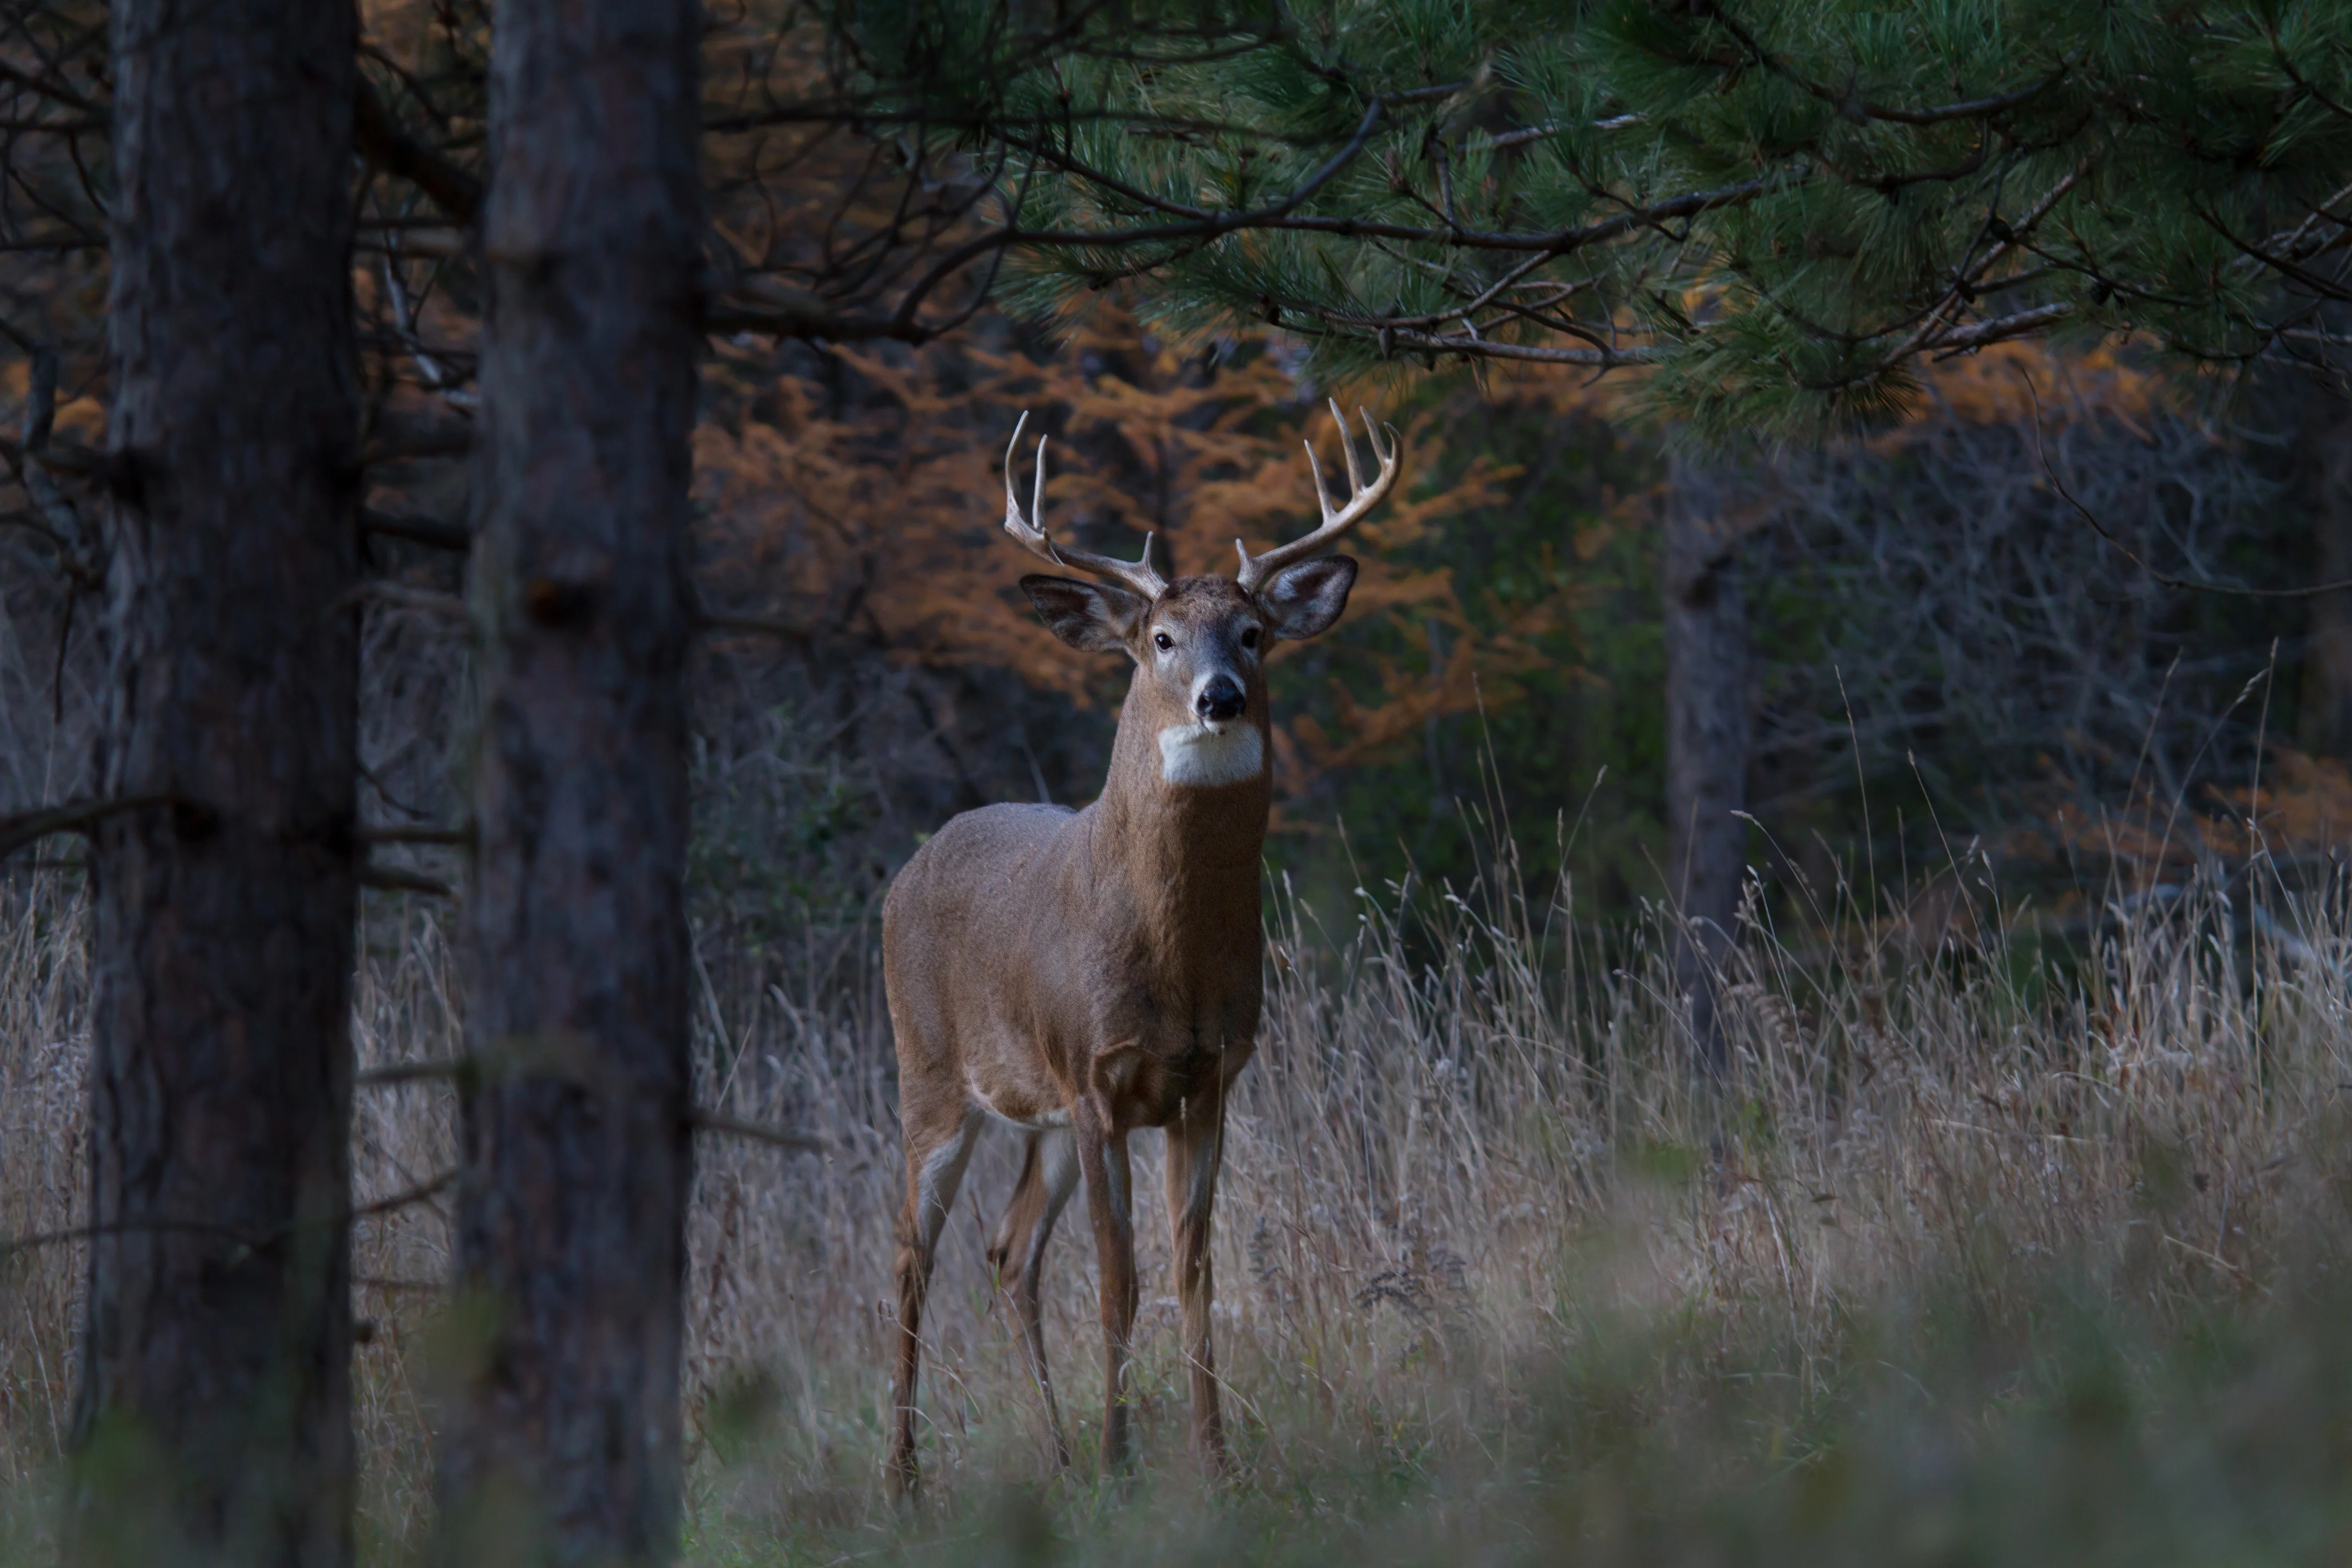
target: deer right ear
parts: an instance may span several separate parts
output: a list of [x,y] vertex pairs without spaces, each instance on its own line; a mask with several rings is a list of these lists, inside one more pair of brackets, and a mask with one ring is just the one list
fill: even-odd
[[1085,652],[1129,651],[1129,638],[1150,605],[1139,595],[1119,587],[1034,574],[1020,579],[1019,585],[1047,626],[1066,645]]
[[1303,640],[1321,635],[1339,619],[1358,575],[1359,564],[1352,557],[1339,555],[1303,562],[1279,570],[1255,595],[1269,616],[1275,635],[1286,640]]

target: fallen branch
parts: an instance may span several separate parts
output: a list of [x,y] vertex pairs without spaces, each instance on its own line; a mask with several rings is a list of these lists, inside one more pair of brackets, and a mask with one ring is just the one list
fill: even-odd
[[420,1081],[456,1080],[463,1077],[468,1068],[467,1059],[461,1058],[435,1058],[405,1063],[399,1063],[361,1071],[354,1076],[354,1087],[391,1086]]
[[471,828],[449,828],[410,826],[388,827],[362,827],[358,836],[361,842],[366,844],[415,845],[447,847],[466,847],[475,841]]
[[739,1119],[701,1108],[688,1112],[687,1122],[693,1130],[740,1137],[797,1152],[818,1153],[824,1152],[825,1144],[817,1138]]
[[430,421],[393,416],[384,417],[369,435],[361,453],[362,466],[379,466],[395,462],[458,457],[472,451],[475,429],[470,422],[459,420]]
[[359,520],[362,532],[398,539],[462,554],[470,549],[471,531],[463,524],[425,517],[381,513],[363,510]]
[[376,890],[410,892],[442,898],[455,898],[456,892],[452,887],[435,879],[416,873],[371,864],[362,867],[356,879],[361,887]]
[[421,1203],[428,1202],[456,1183],[457,1173],[454,1168],[444,1172],[414,1188],[352,1209],[349,1218],[353,1222],[383,1215]]
[[[730,1116],[705,1108],[694,1108],[686,1114],[685,1124],[694,1131],[739,1137],[796,1152],[824,1153],[828,1146],[819,1138]],[[474,1074],[474,1061],[468,1057],[393,1064],[358,1073],[353,1079],[357,1088],[394,1086],[420,1081],[463,1082]]]
[[156,1220],[129,1220],[69,1227],[8,1237],[0,1237],[0,1260],[5,1260],[18,1253],[52,1246],[78,1243],[119,1235],[188,1232],[221,1237],[250,1251],[256,1245],[251,1239],[227,1226],[210,1222],[160,1219]]
[[0,817],[0,858],[41,839],[61,833],[80,832],[109,816],[131,811],[179,805],[178,797],[167,795],[143,795],[104,800],[76,802]]
[[755,617],[705,615],[697,616],[696,629],[701,632],[730,632],[768,637],[797,644],[804,647],[812,646],[814,639],[810,632],[784,622]]
[[[49,469],[83,478],[92,478],[100,474],[106,464],[103,454],[76,444],[50,439],[33,450]],[[21,465],[26,453],[25,443],[0,436],[0,459],[8,463],[13,469]]]
[[891,317],[845,314],[831,307],[815,295],[755,277],[739,282],[732,296],[707,306],[702,325],[705,331],[723,334],[748,331],[782,339],[818,340],[835,342],[896,341],[919,345],[936,335],[936,330],[922,323]]
[[[77,1243],[119,1235],[188,1232],[217,1237],[236,1244],[234,1260],[283,1242],[306,1227],[289,1223],[257,1239],[217,1223],[189,1220],[157,1219],[121,1221],[75,1226],[0,1239],[0,1261],[19,1253],[50,1246]],[[456,1181],[457,1173],[452,1169],[413,1189],[349,1210],[341,1218],[345,1225],[391,1213],[434,1198]]]
[[464,599],[455,595],[379,580],[362,583],[344,596],[344,604],[357,604],[372,600],[393,607],[409,609],[445,619],[461,622],[470,621],[470,613]]

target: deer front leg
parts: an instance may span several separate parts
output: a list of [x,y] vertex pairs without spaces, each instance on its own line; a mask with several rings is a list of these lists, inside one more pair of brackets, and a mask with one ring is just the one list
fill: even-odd
[[1101,1468],[1106,1476],[1125,1465],[1128,1455],[1128,1355],[1138,1300],[1131,1222],[1129,1168],[1126,1135],[1097,1103],[1083,1102],[1075,1121],[1080,1162],[1087,1191],[1098,1260],[1100,1316],[1105,1337],[1106,1406],[1101,1442]]
[[902,1497],[914,1491],[919,1479],[916,1457],[915,1403],[920,1352],[920,1321],[938,1240],[952,1205],[982,1118],[979,1110],[957,1105],[949,1113],[908,1124],[905,1143],[907,1193],[898,1228],[898,1248],[895,1268],[898,1319],[889,1466],[892,1492]]
[[1192,1447],[1194,1459],[1204,1474],[1222,1476],[1227,1467],[1212,1340],[1213,1268],[1211,1247],[1214,1197],[1222,1154],[1223,1095],[1220,1091],[1187,1101],[1167,1130],[1166,1177],[1172,1253],[1192,1404]]
[[1041,1394],[1047,1427],[1050,1463],[1057,1469],[1066,1469],[1071,1463],[1063,1425],[1047,1369],[1041,1310],[1042,1266],[1053,1227],[1078,1183],[1079,1163],[1071,1133],[1062,1131],[1031,1134],[1013,1198],[987,1250],[999,1286],[1013,1295],[1031,1371]]

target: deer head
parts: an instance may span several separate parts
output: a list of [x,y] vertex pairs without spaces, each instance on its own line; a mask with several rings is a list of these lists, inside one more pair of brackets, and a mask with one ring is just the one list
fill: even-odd
[[1024,515],[1014,490],[1013,472],[1025,412],[1007,452],[1005,531],[1024,548],[1053,564],[1090,573],[1102,582],[1033,574],[1019,584],[1051,630],[1065,643],[1084,652],[1123,651],[1138,668],[1120,725],[1140,724],[1158,736],[1163,782],[1181,786],[1215,786],[1256,778],[1264,773],[1266,714],[1264,661],[1276,639],[1304,640],[1327,631],[1341,616],[1359,571],[1354,558],[1317,554],[1355,527],[1392,489],[1401,471],[1401,444],[1393,428],[1377,426],[1360,410],[1379,471],[1366,483],[1346,423],[1335,401],[1329,405],[1342,439],[1350,498],[1335,509],[1309,441],[1306,452],[1323,521],[1312,533],[1253,557],[1238,539],[1239,569],[1234,577],[1208,575],[1163,579],[1152,564],[1153,535],[1148,534],[1139,561],[1125,562],[1056,544],[1042,527],[1046,439],[1040,437],[1030,511]]

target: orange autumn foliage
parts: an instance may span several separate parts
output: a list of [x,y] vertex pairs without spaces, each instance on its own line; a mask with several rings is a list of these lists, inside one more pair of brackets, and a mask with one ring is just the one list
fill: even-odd
[[[1025,502],[1038,434],[1051,435],[1044,525],[1055,537],[1132,557],[1146,531],[1157,533],[1181,573],[1230,572],[1236,537],[1257,548],[1310,528],[1316,512],[1301,439],[1313,438],[1328,476],[1344,471],[1328,413],[1255,344],[1239,345],[1218,365],[1148,336],[1124,313],[1108,307],[1046,357],[971,343],[917,351],[830,348],[861,395],[841,412],[815,378],[779,377],[734,421],[707,420],[696,437],[697,489],[715,600],[773,605],[813,635],[851,637],[924,666],[994,666],[1086,703],[1115,695],[1108,662],[1073,658],[1039,624],[1014,584],[1036,564],[1003,537],[1005,443],[1021,411],[1032,416],[1014,468]],[[1462,628],[1470,621],[1450,572],[1401,567],[1391,557],[1455,515],[1502,501],[1510,471],[1479,456],[1440,482],[1433,418],[1424,411],[1406,420],[1407,479],[1350,545],[1365,566],[1349,612],[1354,620],[1407,610]],[[1276,756],[1287,787],[1300,787],[1309,768],[1344,761],[1442,712],[1468,710],[1479,701],[1468,637],[1437,677],[1392,668],[1381,700],[1339,700],[1348,734],[1335,740],[1310,723],[1276,734]],[[1525,650],[1509,634],[1475,648],[1490,696]],[[720,352],[755,371],[766,350],[745,344]]]
[[2003,852],[2031,864],[2063,859],[2081,865],[2117,867],[2137,890],[2202,866],[2241,867],[2265,857],[2279,861],[2327,859],[2336,855],[2352,823],[2352,773],[2341,760],[2315,757],[2289,746],[2273,744],[2268,752],[2261,783],[2239,787],[2208,785],[2200,801],[2169,802],[2144,790],[2123,809],[2087,816],[2077,806],[2053,798],[2041,814],[2041,823],[2008,835]]

